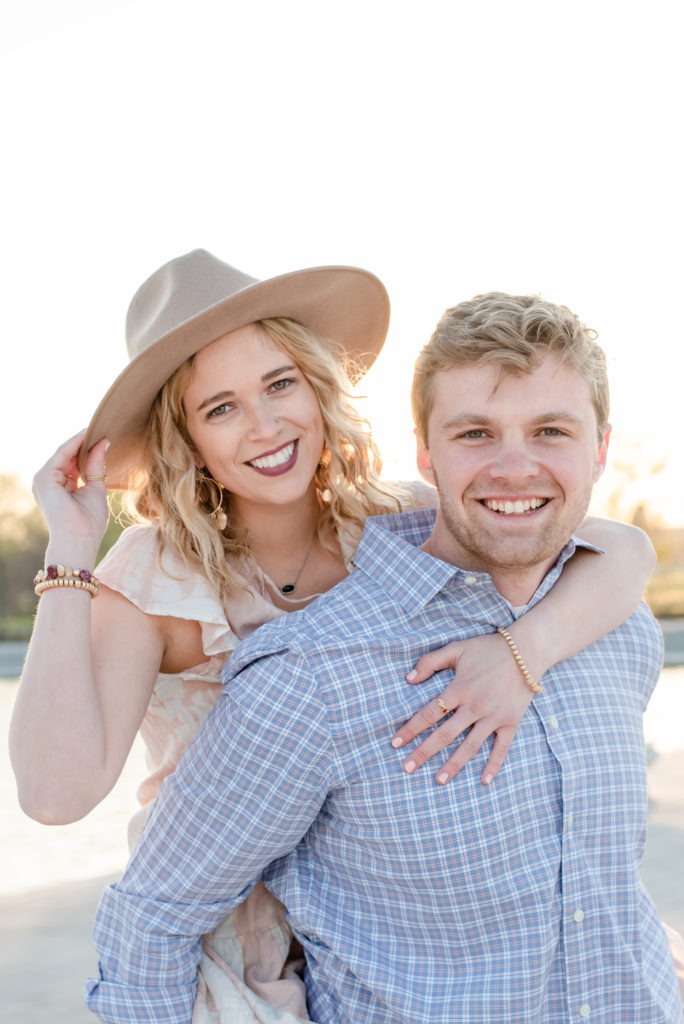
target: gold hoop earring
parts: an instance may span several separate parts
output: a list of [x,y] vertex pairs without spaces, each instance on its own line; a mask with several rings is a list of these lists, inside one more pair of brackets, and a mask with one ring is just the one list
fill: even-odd
[[213,502],[211,491],[212,486],[218,488],[218,499],[215,507],[212,511],[208,513],[208,517],[214,521],[219,532],[223,532],[226,529],[228,521],[226,513],[223,508],[224,490],[221,484],[213,478],[201,473],[197,483],[206,485],[209,492],[208,499]]

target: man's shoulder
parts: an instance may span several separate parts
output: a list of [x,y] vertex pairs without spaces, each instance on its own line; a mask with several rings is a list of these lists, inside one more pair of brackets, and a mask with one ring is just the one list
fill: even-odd
[[418,546],[426,540],[434,525],[436,514],[436,508],[434,503],[419,503],[415,507],[400,512],[388,513],[370,517],[366,521],[362,537],[362,543],[370,536],[376,535],[380,538],[384,537],[384,541],[389,544],[394,540],[402,541],[414,546]]
[[642,602],[624,622],[566,661],[554,667],[551,671],[563,671],[563,666],[568,671],[584,675],[588,672],[621,680],[631,690],[641,691],[647,699],[660,677],[663,661],[664,641],[662,628],[646,603]]
[[661,662],[664,645],[663,631],[660,624],[645,601],[641,601],[632,614],[612,630],[604,634],[577,655],[608,650],[619,653],[635,648],[639,650],[641,664],[650,661]]
[[637,637],[646,637],[651,639],[659,645],[663,643],[663,633],[662,628],[646,601],[642,600],[631,615],[617,628],[617,632],[622,632],[626,635],[633,635]]
[[334,640],[338,639],[341,626],[348,622],[362,590],[367,591],[372,584],[368,579],[362,579],[354,570],[351,574],[304,609],[288,613],[265,623],[238,644],[224,669],[223,676],[224,682],[243,670],[249,664],[264,658],[277,656],[298,659],[310,657],[315,651],[324,651],[330,648]]

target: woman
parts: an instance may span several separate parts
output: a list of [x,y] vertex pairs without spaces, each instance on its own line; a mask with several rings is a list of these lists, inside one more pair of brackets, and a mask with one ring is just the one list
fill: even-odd
[[[152,773],[139,790],[143,809],[131,831],[132,843],[156,794],[218,697],[218,670],[240,638],[273,617],[305,605],[347,575],[365,517],[433,501],[429,488],[381,483],[377,452],[349,398],[348,360],[362,374],[385,342],[389,307],[384,287],[371,274],[351,268],[318,268],[258,282],[199,249],[167,264],[142,285],[128,309],[127,334],[131,362],[106,394],[86,432],[63,445],[35,478],[34,491],[50,529],[46,566],[37,576],[37,592],[42,595],[12,720],[11,751],[23,808],[46,823],[70,822],[86,814],[114,786],[139,728],[147,745]],[[535,677],[623,620],[639,600],[652,564],[650,547],[638,530],[595,521],[585,525],[584,536],[606,545],[606,557],[578,556],[550,595],[510,629]],[[286,965],[290,939],[281,908],[261,886],[206,942],[195,1021],[305,1020],[302,985]],[[458,662],[458,675],[439,699],[469,736],[447,763],[448,779],[496,732],[483,781],[494,777],[532,695],[504,640],[496,634],[458,645],[443,656]],[[128,489],[139,523],[128,528],[91,577],[107,518],[106,485]],[[442,727],[423,754],[445,744]],[[401,731],[396,746],[419,730]]]

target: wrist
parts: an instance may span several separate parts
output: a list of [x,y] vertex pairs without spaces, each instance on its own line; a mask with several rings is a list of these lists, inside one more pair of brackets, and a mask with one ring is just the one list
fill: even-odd
[[63,541],[50,541],[46,550],[44,562],[44,567],[53,564],[68,565],[93,571],[96,564],[99,545],[95,548],[91,542],[82,542],[69,537]]
[[509,631],[503,627],[498,627],[497,631],[504,639],[513,657],[528,688],[535,694],[540,694],[544,691],[541,683],[535,678],[525,662],[515,641]]
[[539,617],[535,621],[528,619],[529,613],[513,622],[506,628],[519,648],[524,654],[525,662],[535,678],[539,680],[555,663],[551,655],[553,644],[552,630],[545,630]]

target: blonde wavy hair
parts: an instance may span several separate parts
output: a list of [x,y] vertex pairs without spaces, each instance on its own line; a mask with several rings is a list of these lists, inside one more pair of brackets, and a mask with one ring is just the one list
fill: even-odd
[[[197,469],[193,444],[188,432],[183,397],[192,378],[194,357],[189,358],[169,379],[155,398],[148,423],[147,440],[138,484],[126,497],[126,509],[133,520],[155,523],[160,532],[162,550],[168,545],[213,585],[223,603],[252,580],[255,568],[244,529],[240,529],[231,515],[230,493],[224,490],[220,507],[227,516],[227,527],[220,531],[210,515],[217,510],[220,492],[217,483]],[[324,426],[324,446],[314,480],[321,510],[317,528],[320,537],[330,524],[337,534],[343,529],[361,530],[367,516],[400,511],[409,504],[409,496],[402,486],[380,481],[382,462],[366,419],[354,409],[351,388],[359,375],[339,346],[329,341],[321,342],[309,329],[285,317],[257,321],[270,338],[297,364],[314,390],[322,415]]]

